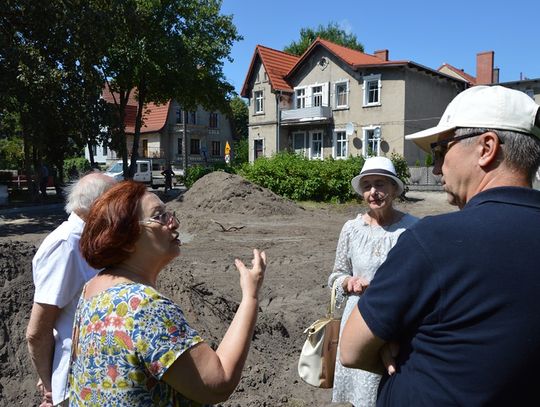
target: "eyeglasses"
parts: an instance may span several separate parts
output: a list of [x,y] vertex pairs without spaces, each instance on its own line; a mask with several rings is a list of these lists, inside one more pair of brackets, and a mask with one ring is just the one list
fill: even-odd
[[[437,141],[430,144],[432,155],[435,161],[442,161],[449,149],[448,144],[451,142],[458,141],[469,138],[475,137],[486,133],[485,131],[483,132],[477,132],[455,137]],[[504,144],[503,140],[497,135],[499,140],[499,144]]]
[[173,219],[175,223],[180,223],[177,217],[176,216],[175,212],[166,211],[164,212],[159,214],[142,220],[140,222],[141,224],[145,224],[156,223],[166,226],[170,224]]

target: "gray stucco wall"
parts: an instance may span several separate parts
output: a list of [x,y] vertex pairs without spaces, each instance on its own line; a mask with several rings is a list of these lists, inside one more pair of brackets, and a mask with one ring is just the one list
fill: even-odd
[[[437,125],[446,107],[455,96],[464,89],[465,83],[461,84],[420,71],[412,69],[407,69],[405,77],[405,104],[404,127],[404,135],[411,134]],[[426,153],[419,149],[413,142],[404,140],[403,154],[410,166],[414,165],[417,159],[424,164]]]

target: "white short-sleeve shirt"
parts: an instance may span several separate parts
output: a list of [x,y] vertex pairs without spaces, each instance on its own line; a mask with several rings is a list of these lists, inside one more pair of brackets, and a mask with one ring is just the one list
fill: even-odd
[[67,396],[66,388],[69,365],[73,321],[78,301],[84,284],[91,278],[97,274],[98,270],[90,267],[81,255],[79,247],[79,242],[84,225],[84,221],[73,212],[68,219],[46,237],[40,246],[32,261],[33,277],[35,287],[34,302],[43,304],[54,305],[62,309],[55,323],[54,330],[55,345],[52,369],[52,398],[55,405],[63,401]]

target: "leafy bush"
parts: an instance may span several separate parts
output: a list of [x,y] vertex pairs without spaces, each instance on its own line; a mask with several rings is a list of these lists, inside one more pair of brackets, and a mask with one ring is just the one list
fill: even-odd
[[83,157],[75,157],[69,158],[64,160],[64,165],[63,170],[64,174],[64,180],[70,179],[74,177],[74,174],[71,174],[73,167],[77,172],[79,177],[91,170],[91,166],[89,161]]
[[194,165],[188,168],[187,172],[184,177],[183,182],[186,188],[190,188],[197,180],[206,175],[214,171],[221,171],[231,173],[235,173],[234,168],[222,162],[219,162],[207,167],[200,165]]
[[[279,195],[296,201],[347,202],[356,197],[356,193],[352,188],[350,183],[353,177],[358,175],[365,161],[363,157],[350,157],[345,160],[336,160],[332,158],[321,160],[310,160],[300,155],[286,152],[281,152],[270,158],[264,157],[259,158],[253,163],[245,163],[237,167],[220,163],[210,167],[205,167],[198,165],[189,167],[184,182],[185,186],[189,188],[201,177],[213,171],[219,170],[231,173],[235,172],[254,183],[269,189]],[[404,183],[408,182],[410,175],[409,169],[404,158],[398,154],[392,154],[391,159],[395,166],[397,175]],[[406,186],[404,193],[409,190]]]
[[431,167],[433,164],[433,159],[432,155],[428,153],[425,157],[425,166],[427,167]]
[[248,162],[248,158],[249,146],[247,139],[242,139],[235,142],[232,147],[233,155],[232,165],[237,166],[241,165],[244,163]]
[[353,176],[357,175],[363,163],[364,159],[360,157],[352,157],[346,160],[335,160],[331,158],[323,160],[309,160],[305,157],[289,153],[280,153],[271,158],[261,157],[252,164],[244,164],[238,172],[247,179],[270,190],[279,195],[295,200],[301,201],[306,200],[340,202],[344,202],[354,198],[355,194],[351,187],[350,182]]
[[405,159],[400,155],[396,153],[392,153],[390,158],[394,165],[398,178],[400,178],[405,185],[404,190],[402,196],[404,196],[410,189],[406,186],[409,182],[410,176],[410,171],[407,163]]

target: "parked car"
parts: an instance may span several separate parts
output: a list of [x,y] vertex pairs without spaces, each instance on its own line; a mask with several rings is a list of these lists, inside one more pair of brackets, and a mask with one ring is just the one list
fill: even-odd
[[[157,162],[147,159],[143,159],[141,160],[137,160],[137,167],[134,175],[133,180],[145,183],[152,187],[154,189],[165,186],[165,180],[162,174],[161,175],[163,163]],[[104,174],[110,176],[118,180],[123,180],[123,162],[120,160],[111,166]],[[173,185],[176,185],[176,179],[173,178]]]

